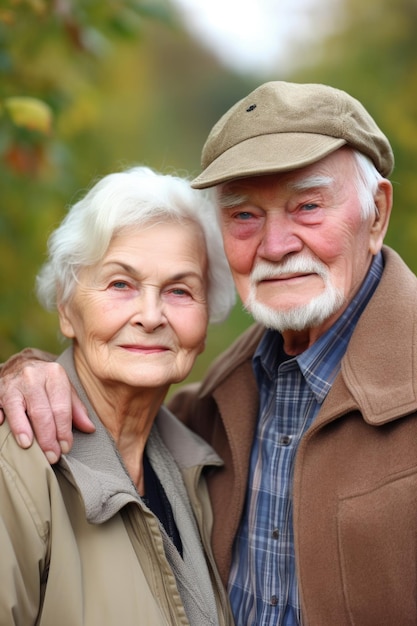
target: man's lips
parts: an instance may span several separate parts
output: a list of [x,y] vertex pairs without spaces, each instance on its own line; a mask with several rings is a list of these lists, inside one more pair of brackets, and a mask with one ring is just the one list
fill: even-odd
[[313,276],[318,275],[313,273],[309,272],[307,273],[286,274],[282,274],[277,276],[264,278],[259,280],[258,283],[277,282],[281,282],[294,280],[307,278]]

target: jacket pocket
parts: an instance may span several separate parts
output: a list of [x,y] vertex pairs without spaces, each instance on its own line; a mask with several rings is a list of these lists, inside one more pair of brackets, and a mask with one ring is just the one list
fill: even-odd
[[396,624],[405,626],[417,624],[417,467],[407,471],[387,478],[384,482],[368,490],[345,497],[339,501],[337,519],[339,557],[345,598],[352,624],[363,626],[392,626]]

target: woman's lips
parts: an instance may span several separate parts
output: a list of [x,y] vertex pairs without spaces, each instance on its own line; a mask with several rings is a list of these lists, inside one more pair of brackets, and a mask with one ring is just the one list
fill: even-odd
[[165,346],[159,345],[151,345],[151,346],[136,344],[124,344],[120,346],[120,347],[128,351],[144,353],[149,354],[166,352],[170,349]]

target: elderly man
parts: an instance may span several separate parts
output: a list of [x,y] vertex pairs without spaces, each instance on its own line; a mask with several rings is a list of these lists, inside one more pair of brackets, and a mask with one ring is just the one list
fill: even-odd
[[[417,623],[417,403],[416,380],[417,279],[394,251],[383,245],[392,205],[392,186],[387,179],[394,165],[390,143],[361,104],[344,92],[323,85],[268,82],[232,107],[214,126],[203,149],[201,174],[192,182],[196,188],[216,187],[225,249],[241,300],[257,322],[214,363],[202,385],[185,388],[171,401],[173,410],[216,449],[226,463],[207,477],[214,510],[213,545],[238,625],[387,626]],[[17,436],[28,442],[33,435],[24,415],[25,409],[35,423],[39,408],[51,403],[48,414],[56,418],[34,425],[35,432],[52,460],[71,443],[69,392],[56,403],[56,390],[69,387],[57,366],[33,361],[24,368],[15,356],[5,371],[2,404]],[[85,422],[78,406],[76,424],[85,429]]]

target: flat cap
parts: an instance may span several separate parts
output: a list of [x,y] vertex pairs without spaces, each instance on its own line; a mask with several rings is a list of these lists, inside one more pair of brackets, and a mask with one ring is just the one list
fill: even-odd
[[194,188],[207,188],[232,179],[291,170],[312,164],[345,145],[351,146],[371,159],[380,173],[385,177],[389,176],[394,166],[394,156],[388,139],[361,103],[344,91],[323,84],[303,84],[278,81],[273,81],[263,84],[237,103],[222,116],[212,129],[202,151],[202,173],[191,182]]

